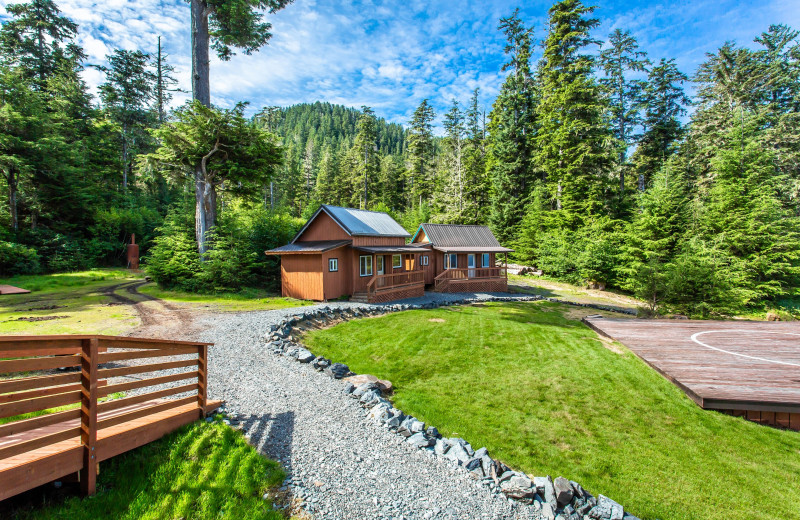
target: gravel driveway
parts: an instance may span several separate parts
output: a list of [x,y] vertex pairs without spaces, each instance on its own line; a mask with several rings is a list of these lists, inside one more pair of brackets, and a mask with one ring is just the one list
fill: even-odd
[[[539,518],[531,507],[510,502],[502,495],[495,494],[444,459],[434,457],[405,443],[401,437],[366,418],[366,413],[355,400],[347,397],[344,383],[329,378],[314,369],[265,350],[263,337],[269,326],[294,313],[293,308],[273,311],[207,315],[198,319],[202,331],[198,339],[215,343],[209,354],[210,373],[209,398],[226,400],[228,411],[243,417],[244,432],[263,454],[282,463],[290,476],[289,491],[306,502],[304,508],[316,518],[364,520],[375,519],[516,519]],[[438,298],[449,299],[449,295],[434,295]]]

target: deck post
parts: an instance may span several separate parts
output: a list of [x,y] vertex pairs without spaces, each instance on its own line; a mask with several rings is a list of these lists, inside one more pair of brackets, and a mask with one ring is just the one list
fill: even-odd
[[96,490],[97,466],[96,447],[97,435],[98,363],[98,352],[99,340],[95,338],[82,340],[81,363],[81,443],[83,447],[83,464],[80,473],[80,480],[81,490],[84,495],[94,495]]
[[207,398],[208,374],[208,345],[200,345],[198,349],[198,406],[200,410],[200,419],[204,417],[206,412]]

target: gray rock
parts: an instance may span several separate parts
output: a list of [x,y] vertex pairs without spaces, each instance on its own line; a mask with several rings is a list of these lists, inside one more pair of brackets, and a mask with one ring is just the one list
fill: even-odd
[[413,434],[419,433],[424,431],[425,429],[425,424],[420,421],[416,420],[414,420],[410,422],[410,423],[407,427],[409,431]]
[[466,463],[470,458],[468,453],[460,443],[453,443],[451,438],[450,442],[451,446],[445,455],[445,457],[451,460],[456,461],[460,465]]
[[472,471],[477,468],[481,468],[481,459],[476,457],[473,457],[464,464],[464,466],[467,470]]
[[557,506],[557,501],[555,496],[555,492],[552,480],[549,476],[544,477],[534,477],[534,482],[539,494],[543,497],[544,501],[551,506],[552,510],[556,512]]
[[352,394],[352,397],[357,398],[362,398],[363,394],[369,391],[378,389],[374,383],[365,383],[356,387]]
[[348,366],[341,363],[334,363],[329,367],[324,369],[324,372],[333,378],[340,379],[349,375],[350,371]]
[[531,480],[525,476],[516,474],[507,480],[501,480],[501,491],[508,497],[520,500],[531,500],[536,493],[536,488]]
[[314,360],[316,356],[308,350],[304,348],[298,348],[296,354],[297,360],[301,363],[309,363]]
[[476,458],[481,459],[485,456],[488,456],[488,452],[487,448],[483,447],[479,448],[479,449],[474,451],[473,458]]
[[567,505],[572,501],[574,494],[572,486],[568,480],[562,477],[557,477],[553,483],[556,500],[559,506],[563,507]]
[[545,502],[542,504],[541,515],[542,519],[547,520],[555,520],[555,511],[551,504]]
[[446,442],[440,438],[436,439],[434,447],[434,453],[438,456],[444,456],[447,452],[451,446]]
[[593,519],[602,520],[623,520],[624,514],[622,506],[609,498],[599,494],[597,501],[597,505],[589,511],[588,516]]
[[433,438],[441,438],[441,435],[436,427],[432,426],[429,426],[426,431],[426,435]]
[[415,433],[407,438],[406,441],[407,442],[418,448],[428,447],[433,445],[435,441],[426,437],[423,432]]

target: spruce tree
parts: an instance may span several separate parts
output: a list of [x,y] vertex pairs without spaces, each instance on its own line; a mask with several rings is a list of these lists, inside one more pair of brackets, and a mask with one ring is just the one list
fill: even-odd
[[595,56],[584,53],[588,46],[599,44],[590,36],[590,31],[600,23],[596,18],[588,18],[595,8],[584,6],[580,0],[563,0],[550,7],[548,33],[544,44],[542,61],[539,68],[541,97],[537,112],[539,128],[535,139],[537,151],[535,159],[544,172],[547,185],[556,210],[561,210],[561,221],[568,226],[578,226],[583,218],[601,213],[605,204],[604,195],[609,183],[609,174],[616,152],[615,140],[605,118],[606,104],[593,74]]
[[531,161],[533,152],[532,141],[537,125],[535,114],[536,90],[531,73],[530,63],[533,43],[533,29],[526,26],[519,16],[519,8],[511,16],[500,20],[499,29],[505,34],[507,42],[504,50],[509,60],[501,69],[509,72],[494,103],[489,117],[486,166],[491,182],[491,202],[490,225],[498,239],[506,242],[510,240],[523,216],[526,199],[532,187],[534,175]]
[[410,164],[408,174],[409,179],[408,192],[410,199],[410,207],[416,203],[421,205],[423,201],[429,201],[432,194],[434,143],[432,129],[432,125],[435,115],[433,108],[425,98],[414,111],[407,133],[407,139],[408,155]]
[[608,97],[611,116],[611,124],[614,130],[614,137],[619,141],[620,151],[618,156],[619,182],[620,195],[625,196],[625,176],[627,151],[628,147],[636,142],[635,128],[641,123],[639,98],[644,84],[641,80],[629,77],[633,73],[644,72],[649,62],[644,52],[640,51],[636,38],[627,31],[616,29],[609,37],[609,47],[600,52],[600,64],[606,76],[600,80]]

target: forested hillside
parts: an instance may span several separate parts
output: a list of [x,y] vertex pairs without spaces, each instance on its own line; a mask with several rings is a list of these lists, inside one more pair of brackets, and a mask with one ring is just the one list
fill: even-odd
[[[245,105],[226,110],[189,105],[169,112],[170,94],[175,84],[168,55],[118,50],[109,56],[99,98],[92,97],[82,79],[84,56],[74,40],[79,29],[48,0],[7,7],[12,16],[0,29],[0,168],[8,202],[1,212],[0,265],[3,274],[119,264],[131,232],[141,239],[149,268],[161,283],[202,290],[274,283],[275,267],[262,250],[285,241],[320,202],[388,211],[410,230],[422,221],[488,224],[504,243],[516,249],[516,259],[560,279],[621,289],[645,299],[653,307],[701,315],[797,306],[800,259],[800,32],[781,24],[768,27],[747,42],[731,42],[710,51],[698,70],[681,70],[670,57],[652,59],[628,31],[617,29],[605,38],[592,9],[575,0],[563,0],[550,7],[547,27],[535,30],[515,12],[497,25],[506,39],[505,81],[489,106],[477,89],[469,99],[454,99],[447,112],[436,114],[429,100],[422,100],[405,127],[385,121],[369,107],[351,108],[321,102],[285,107],[263,107],[251,118]],[[207,170],[215,188],[208,245],[197,243],[194,186],[186,166],[202,159],[204,150],[186,145],[195,141],[232,147]]]

